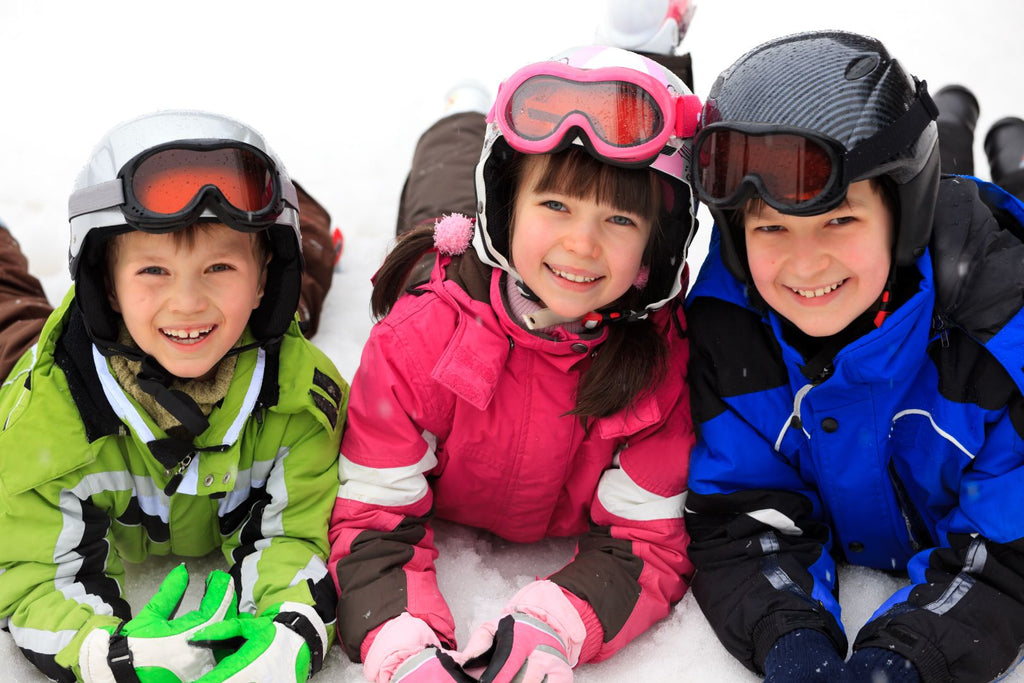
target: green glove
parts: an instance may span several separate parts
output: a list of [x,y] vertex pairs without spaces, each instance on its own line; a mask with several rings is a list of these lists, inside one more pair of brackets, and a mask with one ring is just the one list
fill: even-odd
[[198,679],[195,683],[247,683],[253,681],[273,681],[277,683],[288,681],[302,682],[321,668],[327,643],[327,633],[323,622],[312,607],[302,604],[286,602],[266,611],[257,618],[242,613],[238,618],[213,624],[196,633],[192,640],[194,647],[220,649],[237,646],[237,650],[221,660],[213,670]]
[[104,629],[96,629],[84,639],[79,655],[82,680],[86,683],[175,683],[192,681],[212,669],[217,663],[212,650],[190,646],[189,638],[205,626],[237,617],[237,602],[230,575],[215,569],[207,579],[205,593],[198,609],[175,619],[176,614],[189,582],[187,568],[182,564],[172,569],[149,602],[135,618],[117,628],[113,634]]

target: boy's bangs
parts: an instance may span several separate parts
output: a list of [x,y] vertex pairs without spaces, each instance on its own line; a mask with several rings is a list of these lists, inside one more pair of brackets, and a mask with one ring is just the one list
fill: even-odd
[[[231,229],[218,221],[199,220],[171,233],[174,248],[190,250],[194,249],[198,236],[212,230]],[[257,262],[264,263],[272,252],[268,232],[266,231],[248,233]],[[107,260],[108,266],[116,259],[119,248],[119,241],[116,234],[107,244]]]

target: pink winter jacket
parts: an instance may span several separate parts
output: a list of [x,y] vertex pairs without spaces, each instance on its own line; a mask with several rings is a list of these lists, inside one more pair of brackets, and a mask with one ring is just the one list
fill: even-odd
[[454,646],[454,622],[436,583],[430,516],[482,528],[514,542],[534,542],[549,536],[582,535],[574,560],[550,577],[579,611],[588,632],[580,661],[604,659],[662,618],[685,593],[692,572],[682,515],[688,460],[693,440],[686,375],[688,350],[681,310],[656,314],[670,345],[670,357],[663,380],[628,409],[585,425],[570,414],[580,373],[605,337],[546,339],[526,331],[510,319],[502,300],[504,272],[482,264],[472,252],[460,257],[439,256],[427,283],[399,299],[389,314],[373,328],[352,383],[346,429],[341,448],[341,485],[330,528],[330,570],[339,587],[338,627],[341,642],[352,660],[360,661],[380,625],[405,611],[426,621],[448,646]]

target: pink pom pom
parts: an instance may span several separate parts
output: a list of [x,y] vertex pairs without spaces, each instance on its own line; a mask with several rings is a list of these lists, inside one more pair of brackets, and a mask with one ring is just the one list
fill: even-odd
[[462,214],[455,213],[443,216],[435,223],[434,244],[439,253],[449,255],[455,255],[462,254],[468,248],[473,232],[474,220]]
[[642,291],[648,282],[650,271],[648,266],[645,265],[640,267],[633,283],[632,284],[637,289]]

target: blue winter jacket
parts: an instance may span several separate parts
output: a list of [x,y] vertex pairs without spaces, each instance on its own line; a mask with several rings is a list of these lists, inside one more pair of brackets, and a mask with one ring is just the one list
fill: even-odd
[[748,300],[745,287],[721,263],[716,235],[689,299],[692,407],[699,440],[691,456],[686,521],[691,537],[690,554],[697,568],[693,592],[723,644],[751,670],[762,671],[766,652],[782,634],[804,627],[827,633],[843,655],[847,648],[837,599],[836,560],[909,574],[911,585],[892,596],[860,631],[853,647],[889,647],[914,663],[923,681],[990,680],[1016,663],[1024,638],[1024,314],[1024,206],[998,188],[973,178],[947,177],[942,179],[931,244],[916,265],[922,276],[917,291],[876,328],[842,347],[827,366],[810,371],[802,355],[786,341],[779,316]]

